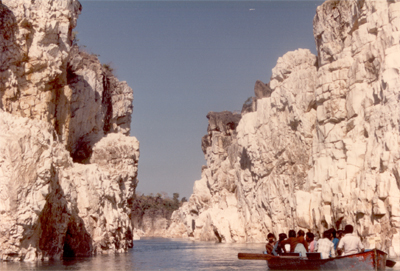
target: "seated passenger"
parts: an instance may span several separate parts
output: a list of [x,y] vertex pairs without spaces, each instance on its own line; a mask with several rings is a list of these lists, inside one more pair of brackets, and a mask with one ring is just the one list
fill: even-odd
[[319,252],[321,253],[321,257],[322,259],[326,259],[330,257],[335,257],[335,253],[333,241],[332,243],[331,238],[332,234],[330,230],[326,230],[323,234],[323,238],[318,240],[318,245],[317,252]]
[[266,245],[266,254],[274,255],[272,253],[272,251],[273,251],[276,239],[274,234],[273,233],[269,233],[267,236],[268,243]]
[[345,228],[344,233],[345,233],[344,237],[341,238],[337,247],[338,251],[342,253],[341,255],[344,256],[357,253],[364,252],[364,247],[359,237],[353,235],[353,226],[351,225],[346,225]]
[[289,233],[289,238],[281,242],[282,248],[286,254],[287,251],[285,247],[286,244],[290,245],[290,252],[294,252],[296,246],[298,242],[296,236],[296,232],[294,230],[290,230]]
[[337,233],[335,229],[333,228],[330,229],[330,230],[332,234],[332,239],[333,237],[332,242],[334,243],[334,247],[335,251],[337,250],[337,246],[339,242],[339,240],[336,235],[337,235]]
[[280,243],[287,238],[287,235],[284,233],[280,233],[279,236],[279,240],[276,242],[272,252],[273,255],[278,256],[283,254],[285,250],[285,249],[281,247],[283,247],[285,246]]
[[342,230],[338,230],[337,233],[337,237],[339,240],[340,242],[340,240],[344,235],[344,231]]
[[307,252],[308,252],[308,244],[306,241],[304,237],[305,234],[303,230],[299,230],[298,232],[297,239],[297,243],[294,250],[295,253],[300,253],[301,258],[302,257],[305,257]]
[[309,245],[308,248],[309,252],[311,252],[312,253],[317,251],[318,243],[315,239],[315,237],[313,233],[309,232],[307,232],[306,237],[306,241],[307,241]]

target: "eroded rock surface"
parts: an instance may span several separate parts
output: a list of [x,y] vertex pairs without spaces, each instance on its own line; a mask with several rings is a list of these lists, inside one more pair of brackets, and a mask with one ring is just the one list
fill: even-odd
[[81,9],[80,3],[76,0],[58,1],[3,0],[0,4],[0,45],[2,49],[0,56],[0,250],[0,260],[24,261],[56,259],[66,256],[87,256],[98,253],[124,252],[133,245],[133,229],[131,215],[131,203],[134,197],[137,183],[137,168],[139,156],[139,142],[133,137],[129,137],[133,95],[132,89],[124,82],[119,82],[108,67],[101,64],[96,57],[79,49],[73,42],[73,29]]
[[367,247],[377,247],[389,252],[390,256],[400,256],[400,239],[399,110],[400,30],[400,1],[355,1],[327,1],[318,8],[314,20],[314,33],[318,54],[317,58],[306,50],[291,51],[279,59],[268,84],[256,83],[254,100],[249,101],[235,130],[228,133],[216,132],[210,134],[210,127],[215,125],[210,121],[206,144],[202,143],[207,162],[200,180],[195,182],[193,193],[189,201],[178,211],[173,214],[174,221],[169,230],[170,236],[191,236],[197,240],[217,240],[225,242],[264,242],[267,232],[281,233],[293,229],[304,229],[319,233],[328,228],[339,228],[348,223],[355,225],[356,232]]

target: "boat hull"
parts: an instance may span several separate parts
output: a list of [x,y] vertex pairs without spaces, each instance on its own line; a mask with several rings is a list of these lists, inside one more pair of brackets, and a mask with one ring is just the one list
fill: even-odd
[[313,260],[305,258],[297,257],[288,258],[276,257],[272,258],[267,261],[268,267],[271,270],[385,270],[387,254],[379,250],[375,249],[370,251],[351,255],[327,259],[317,259]]

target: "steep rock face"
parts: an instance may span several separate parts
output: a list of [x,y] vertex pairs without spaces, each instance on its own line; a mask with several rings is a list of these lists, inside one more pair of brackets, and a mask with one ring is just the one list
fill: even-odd
[[169,229],[171,212],[165,212],[164,210],[160,210],[148,211],[140,214],[133,210],[132,212],[132,216],[134,227],[134,232],[139,238],[144,236],[149,237],[163,237],[167,235],[167,229]]
[[67,65],[67,85],[57,93],[57,103],[56,126],[57,131],[61,138],[65,143],[67,148],[71,153],[74,161],[85,163],[89,161],[92,150],[93,144],[103,137],[106,133],[122,133],[129,136],[130,129],[131,115],[133,111],[132,100],[133,102],[133,93],[131,88],[124,82],[119,82],[115,77],[110,70],[100,63],[96,56],[92,55],[80,50],[77,46],[73,46],[71,50]]
[[81,4],[77,0],[57,1],[4,0],[2,7],[3,20],[8,22],[0,27],[3,35],[1,45],[7,49],[2,52],[1,64],[0,85],[1,107],[6,111],[21,116],[45,120],[54,124],[55,120],[56,106],[55,102],[57,90],[66,83],[66,77],[65,68],[72,40],[71,32],[75,25],[81,9]]
[[137,139],[119,134],[110,134],[95,145],[91,165],[74,164],[69,153],[57,139],[54,128],[46,122],[13,116],[4,112],[0,112],[1,149],[0,218],[0,233],[1,243],[0,252],[2,260],[29,260],[59,258],[64,255],[69,256],[88,256],[95,253],[122,251],[132,246],[132,228],[129,215],[130,211],[128,199],[133,197],[137,183],[137,162],[139,154]]
[[132,89],[124,82],[119,82],[107,67],[101,65],[97,58],[72,45],[73,38],[72,31],[82,6],[76,0],[60,1],[13,1],[4,0],[0,7],[0,45],[3,49],[0,55],[1,66],[0,75],[0,154],[0,260],[18,260],[55,259],[65,256],[87,256],[98,253],[122,252],[133,245],[133,231],[131,215],[131,206],[137,183],[137,168],[139,156],[139,144],[135,137],[129,137],[133,95]]
[[165,236],[171,223],[171,217],[173,212],[178,209],[181,204],[178,193],[173,193],[173,197],[170,199],[166,193],[157,193],[155,196],[151,194],[146,196],[144,194],[140,195],[136,195],[135,199],[132,204],[132,211],[131,215],[135,230],[134,232],[136,239],[145,236],[149,237],[160,236]]
[[[225,111],[218,113],[212,112],[207,115],[209,121],[208,134],[203,137],[202,142],[202,148],[206,158],[208,166],[203,168],[202,173],[202,178],[194,183],[193,193],[188,202],[184,203],[178,211],[174,212],[171,218],[172,222],[169,231],[169,235],[173,237],[191,236],[198,240],[217,241],[223,240],[228,242],[237,241],[241,241],[244,236],[243,228],[245,221],[238,216],[237,201],[235,194],[237,187],[237,179],[234,166],[237,162],[237,152],[238,152],[236,128],[241,117],[240,114]],[[231,235],[232,230],[237,234]]]
[[[251,108],[247,106],[235,131],[236,137],[230,146],[207,151],[207,167],[203,168],[202,180],[195,182],[194,191],[188,203],[173,215],[174,221],[170,229],[171,235],[186,235],[201,240],[213,239],[223,241],[264,241],[268,232],[280,233],[289,229],[304,229],[319,233],[330,227],[340,228],[347,223],[355,225],[356,233],[361,236],[366,247],[377,247],[389,252],[391,256],[400,256],[400,243],[399,208],[400,204],[399,145],[399,60],[400,38],[399,25],[400,3],[391,1],[361,1],[327,1],[318,8],[314,21],[314,32],[318,53],[318,58],[303,50],[291,51],[278,60],[270,82],[266,85],[272,90],[260,95],[264,87],[259,81],[255,88],[256,97]],[[221,150],[236,149],[232,156],[223,163],[219,162]],[[210,146],[220,146],[224,140],[212,136]]]
[[400,89],[400,83],[398,74],[400,49],[399,38],[400,3],[388,1],[328,1],[318,8],[314,21],[314,31],[319,57],[318,77],[315,92],[317,107],[316,133],[312,159],[313,167],[309,174],[308,186],[314,198],[320,195],[315,221],[322,221],[329,225],[349,223],[356,225],[357,232],[371,246],[382,248],[394,255],[400,256],[400,216],[399,139],[399,105],[398,93]]
[[[313,93],[316,74],[316,57],[307,50],[298,50],[287,54],[278,60],[278,64],[273,71],[272,79],[269,85],[271,89],[270,94],[256,99],[256,111],[243,113],[242,117],[236,116],[236,125],[226,125],[233,122],[220,122],[219,126],[214,124],[214,119],[209,117],[208,135],[204,136],[212,143],[205,147],[201,143],[206,155],[207,167],[203,168],[202,179],[195,183],[193,194],[179,212],[174,213],[170,233],[174,236],[182,236],[182,221],[186,227],[186,231],[196,239],[230,242],[261,241],[265,240],[265,235],[273,228],[280,231],[294,227],[297,223],[295,215],[296,191],[304,186],[305,178],[310,167],[308,163],[311,156],[312,139],[316,113]],[[255,86],[255,94],[263,83],[258,81]],[[233,113],[223,112],[215,115],[222,117]]]

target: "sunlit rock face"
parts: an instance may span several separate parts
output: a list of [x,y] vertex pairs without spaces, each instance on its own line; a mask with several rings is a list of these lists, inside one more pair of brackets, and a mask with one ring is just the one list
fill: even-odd
[[71,31],[75,26],[81,7],[80,3],[76,0],[58,1],[3,0],[1,7],[2,21],[8,22],[1,25],[1,47],[6,50],[2,50],[0,78],[1,108],[16,115],[44,120],[55,124],[56,105],[57,93],[66,83],[66,65],[72,41]]
[[255,93],[258,94],[260,88],[267,88],[271,90],[269,94],[255,99],[254,111],[243,111],[242,115],[228,112],[212,113],[208,115],[209,120],[208,135],[203,137],[202,146],[208,165],[203,168],[201,180],[195,182],[194,191],[188,202],[172,216],[173,222],[169,231],[173,237],[187,233],[196,239],[229,242],[253,242],[264,241],[267,233],[273,229],[284,231],[297,225],[295,213],[296,199],[300,198],[297,191],[304,188],[307,174],[311,167],[309,163],[312,152],[313,133],[316,115],[314,94],[317,58],[307,50],[299,50],[288,53],[278,60],[278,64],[273,70],[271,82],[267,85],[259,81],[255,84]]
[[174,221],[170,229],[171,235],[193,236],[197,240],[218,240],[228,242],[264,241],[268,232],[279,233],[294,229],[302,229],[320,233],[331,227],[340,228],[349,223],[354,225],[357,233],[367,247],[377,247],[389,252],[391,256],[400,256],[400,243],[399,102],[400,78],[398,72],[400,68],[400,3],[392,1],[327,1],[317,9],[314,21],[314,33],[318,54],[317,58],[305,49],[290,52],[279,58],[269,83],[264,86],[260,82],[256,82],[254,103],[247,106],[235,130],[226,134],[210,135],[205,149],[207,164],[204,168],[201,180],[195,182],[194,190],[189,202],[173,215]]
[[314,19],[314,34],[318,51],[319,66],[315,92],[317,107],[316,134],[314,138],[312,162],[313,167],[308,176],[307,186],[319,211],[315,211],[314,223],[321,229],[324,224],[335,225],[350,223],[354,224],[358,233],[367,245],[382,248],[394,256],[400,256],[400,219],[399,130],[399,101],[400,79],[398,73],[400,65],[400,34],[399,30],[400,20],[400,3],[389,1],[328,1],[317,9],[317,13]]
[[132,89],[124,82],[119,82],[113,75],[109,67],[101,65],[97,58],[73,45],[72,31],[81,10],[80,2],[74,0],[58,1],[3,0],[0,6],[0,44],[2,48],[0,76],[0,260],[23,261],[58,259],[64,256],[87,256],[98,253],[124,252],[133,245],[133,231],[131,215],[131,203],[134,197],[137,183],[137,168],[139,156],[139,142],[133,137],[129,137],[133,95]]

